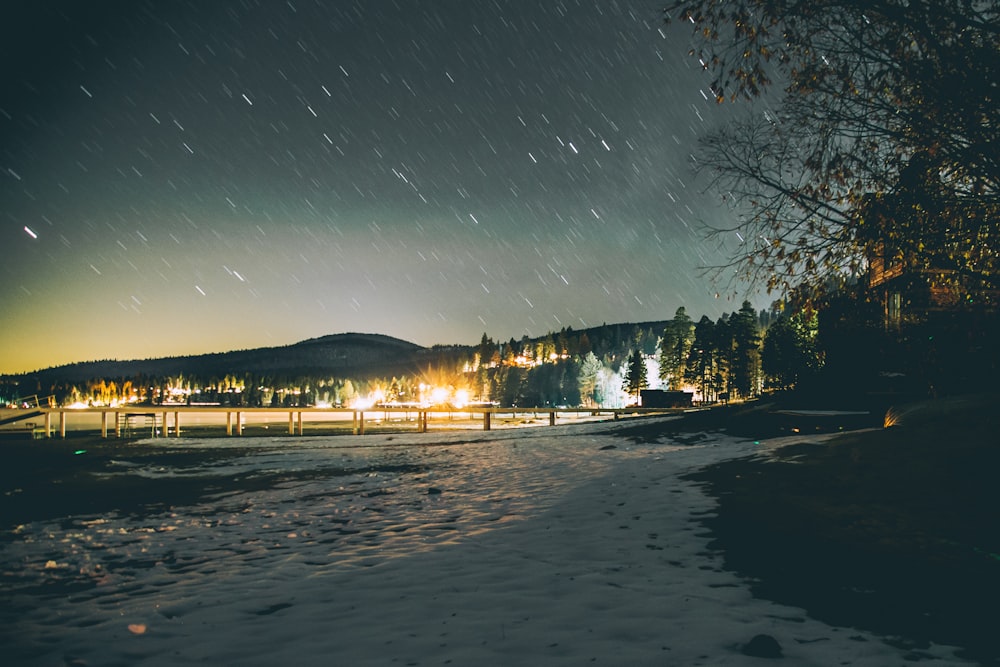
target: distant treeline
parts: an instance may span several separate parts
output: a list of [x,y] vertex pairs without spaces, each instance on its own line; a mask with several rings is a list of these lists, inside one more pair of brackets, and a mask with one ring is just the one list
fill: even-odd
[[[347,405],[357,397],[376,395],[385,402],[418,401],[430,386],[463,391],[469,400],[527,407],[563,405],[620,405],[629,399],[627,360],[637,353],[654,372],[653,384],[696,387],[703,400],[714,400],[726,390],[744,397],[755,396],[763,386],[759,351],[761,335],[773,317],[769,311],[755,313],[748,303],[736,314],[693,325],[681,307],[673,320],[603,325],[576,331],[570,326],[544,336],[496,341],[484,333],[478,346],[436,346],[428,349],[385,336],[346,334],[323,337],[284,347],[164,359],[86,362],[3,379],[0,389],[4,403],[28,395],[53,395],[59,405],[79,404],[100,405],[129,401],[151,404],[187,402],[256,407],[285,407],[323,404]],[[673,363],[681,350],[685,358]]]
[[[899,329],[888,329],[876,305],[847,297],[817,310],[786,311],[781,301],[758,313],[748,301],[738,310],[713,320],[705,315],[694,321],[681,306],[671,320],[603,325],[580,330],[569,327],[542,336],[498,341],[484,333],[478,345],[442,345],[426,348],[387,336],[341,333],[282,347],[164,359],[80,363],[0,379],[0,404],[28,396],[53,396],[57,404],[109,405],[118,402],[215,404],[254,407],[349,405],[358,398],[407,403],[427,400],[432,391],[469,401],[521,407],[588,406],[618,407],[635,401],[644,387],[691,391],[699,403],[753,398],[766,391],[796,389],[846,401],[864,394],[951,392],[989,386],[996,371],[997,353],[982,354],[983,331],[998,333],[996,320],[969,322],[955,314]],[[979,331],[971,351],[968,340],[974,331]]]

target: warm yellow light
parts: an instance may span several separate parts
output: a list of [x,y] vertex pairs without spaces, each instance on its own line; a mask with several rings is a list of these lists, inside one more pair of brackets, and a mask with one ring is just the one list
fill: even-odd
[[468,391],[461,389],[455,392],[453,401],[452,402],[455,407],[460,409],[465,407],[469,401]]
[[434,405],[439,405],[447,403],[449,399],[449,392],[446,388],[438,387],[433,387],[430,393],[430,402]]

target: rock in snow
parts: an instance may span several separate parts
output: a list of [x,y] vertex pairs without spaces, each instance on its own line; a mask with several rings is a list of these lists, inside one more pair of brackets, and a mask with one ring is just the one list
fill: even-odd
[[765,658],[782,658],[783,654],[782,649],[778,641],[772,636],[765,634],[758,634],[751,639],[748,643],[743,646],[742,653],[747,656]]

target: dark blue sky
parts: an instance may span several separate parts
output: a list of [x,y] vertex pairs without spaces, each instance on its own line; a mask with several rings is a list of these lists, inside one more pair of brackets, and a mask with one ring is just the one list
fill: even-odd
[[663,27],[657,2],[387,1],[257,1],[253,2],[14,2],[4,12],[0,174],[1,373],[90,359],[151,357],[283,344],[335,332],[380,332],[423,344],[476,342],[484,331],[499,339],[613,322],[670,318],[681,304],[696,317],[736,310],[745,295],[703,278],[698,268],[722,259],[701,228],[731,215],[689,168],[696,137],[727,114],[702,94],[709,80],[688,53],[687,29]]

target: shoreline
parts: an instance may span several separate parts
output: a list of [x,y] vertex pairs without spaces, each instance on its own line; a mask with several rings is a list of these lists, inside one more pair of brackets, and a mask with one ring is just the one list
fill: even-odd
[[921,402],[893,428],[844,433],[819,444],[804,443],[779,449],[768,457],[747,457],[709,465],[688,475],[719,502],[719,512],[702,523],[713,535],[712,545],[724,553],[725,566],[748,580],[755,596],[804,608],[813,618],[840,625],[853,625],[888,637],[918,661],[934,643],[962,646],[962,655],[983,664],[1000,664],[1000,647],[995,638],[995,595],[1000,589],[1000,539],[994,531],[1000,516],[993,475],[1000,464],[1000,448],[994,443],[1000,424],[994,410],[995,396]]
[[[68,612],[57,599],[10,598],[25,637],[36,637],[18,648],[25,660],[62,655],[93,664],[125,660],[146,666],[201,661],[234,664],[328,664],[330,654],[353,664],[518,664],[527,660],[537,665],[618,664],[760,664],[743,651],[754,635],[766,634],[779,641],[786,657],[800,664],[851,664],[879,667],[919,659],[940,664],[963,664],[948,646],[909,646],[845,619],[833,624],[808,605],[779,600],[734,565],[732,558],[748,546],[725,532],[740,520],[727,498],[695,476],[749,464],[762,452],[804,457],[831,449],[801,436],[762,443],[701,430],[699,421],[655,419],[551,429],[406,438],[366,436],[349,444],[380,456],[386,465],[420,464],[404,473],[419,487],[395,487],[370,466],[357,469],[374,485],[356,498],[352,516],[340,514],[336,477],[310,475],[319,459],[341,451],[319,439],[303,438],[299,449],[281,437],[245,451],[224,440],[205,441],[205,447],[131,447],[76,456],[68,444],[59,460],[69,468],[115,461],[157,465],[178,454],[211,462],[233,456],[244,469],[235,488],[210,478],[207,497],[202,479],[161,474],[198,493],[145,515],[96,510],[99,521],[79,520],[63,527],[81,547],[101,541],[118,550],[145,543],[152,551],[116,566],[98,551],[81,562],[104,584],[70,595],[74,627],[60,627]],[[59,557],[52,571],[43,560],[33,564],[49,577],[77,567]],[[248,476],[244,457],[266,454]],[[354,556],[335,547],[345,540],[362,548]],[[412,550],[403,543],[415,538],[428,547]],[[422,447],[432,440],[455,447]],[[389,524],[366,530],[372,519]],[[278,465],[281,475],[261,475]]]

